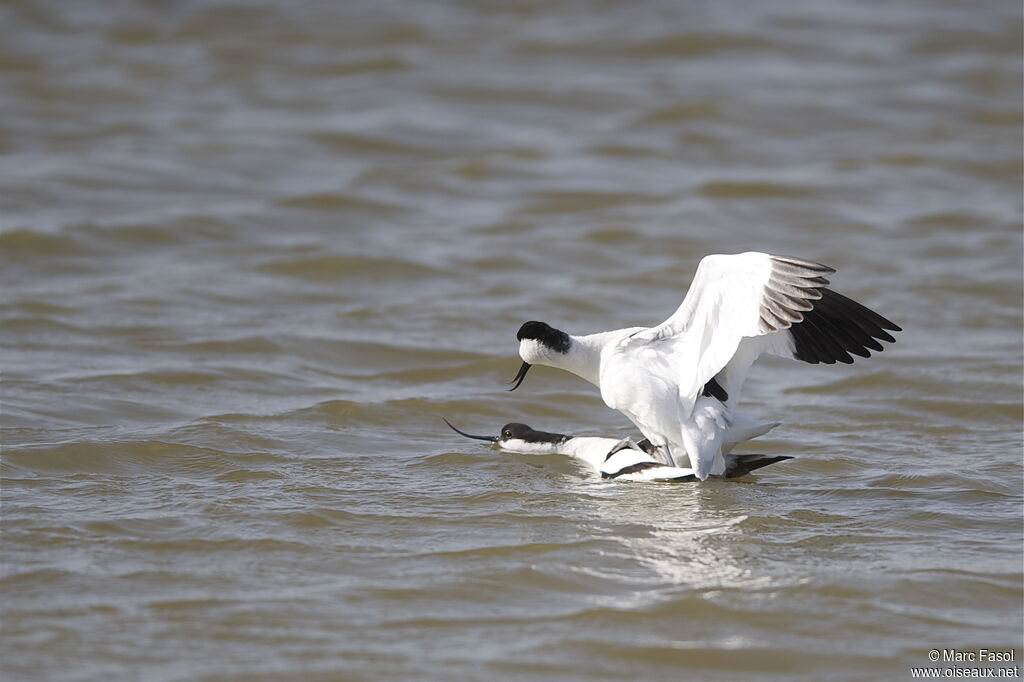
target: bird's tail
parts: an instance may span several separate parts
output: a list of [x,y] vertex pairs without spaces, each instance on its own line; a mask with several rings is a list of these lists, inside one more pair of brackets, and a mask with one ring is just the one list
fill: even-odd
[[738,444],[763,435],[781,424],[781,422],[758,422],[744,415],[737,414],[729,425],[724,435],[722,446],[723,454],[727,455]]
[[725,478],[734,478],[743,476],[755,470],[775,463],[794,458],[790,456],[772,456],[761,454],[745,454],[743,455],[730,455],[726,457],[726,463]]
[[681,423],[681,441],[689,457],[691,466],[697,478],[703,481],[710,475],[720,475],[725,473],[725,463],[723,455],[723,446],[728,426],[725,417],[725,408],[717,401],[699,401],[690,418]]

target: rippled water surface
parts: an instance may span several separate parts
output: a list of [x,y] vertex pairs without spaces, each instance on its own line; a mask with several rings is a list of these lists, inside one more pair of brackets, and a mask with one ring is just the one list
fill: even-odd
[[[1018,2],[792,2],[308,2],[12,0],[0,7],[0,231],[2,235],[2,672],[6,680],[892,680],[907,679],[931,649],[1015,649],[1022,659],[1021,9]],[[499,454],[447,431],[441,416],[472,432],[493,432],[508,420],[571,433],[629,435],[631,426],[580,379],[538,367],[515,394],[503,389],[517,368],[515,332],[525,319],[542,319],[576,334],[660,322],[676,307],[702,255],[751,249],[798,255],[838,268],[832,284],[905,328],[886,352],[848,367],[762,361],[745,389],[746,410],[785,424],[744,450],[796,457],[740,481],[646,485],[603,482],[564,457]]]

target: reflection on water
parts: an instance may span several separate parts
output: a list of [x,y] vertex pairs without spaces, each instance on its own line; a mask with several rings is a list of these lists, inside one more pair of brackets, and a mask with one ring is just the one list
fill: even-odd
[[[221,0],[78,2],[9,1],[0,10],[0,288],[2,295],[2,661],[3,679],[589,679],[900,680],[933,649],[1020,645],[1022,448],[1021,11],[1018,3],[779,4],[605,3],[228,3]],[[835,288],[878,310],[907,330],[887,352],[846,368],[763,361],[745,387],[745,411],[785,423],[748,450],[796,457],[746,480],[698,485],[627,485],[595,480],[568,458],[508,456],[453,440],[441,415],[472,431],[511,421],[577,434],[627,435],[630,426],[589,385],[542,367],[513,395],[501,384],[516,372],[514,330],[530,318],[582,333],[662,321],[677,305],[700,256],[753,249],[803,256],[836,267]]]

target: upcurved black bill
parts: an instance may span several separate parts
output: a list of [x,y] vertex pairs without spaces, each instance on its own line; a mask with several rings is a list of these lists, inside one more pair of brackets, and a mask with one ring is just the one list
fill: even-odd
[[482,436],[469,434],[460,430],[455,427],[446,419],[442,417],[442,420],[453,430],[461,435],[469,438],[491,442],[494,443],[500,439],[496,436]]
[[530,364],[524,361],[517,374],[509,383],[514,383],[515,385],[511,388],[507,390],[513,391],[520,386],[531,366]]

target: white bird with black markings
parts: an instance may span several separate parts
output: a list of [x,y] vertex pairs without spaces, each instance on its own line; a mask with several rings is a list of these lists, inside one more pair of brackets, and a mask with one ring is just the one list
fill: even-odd
[[835,270],[815,262],[754,252],[733,255],[709,255],[701,260],[687,295],[673,315],[656,327],[636,327],[587,335],[574,336],[538,321],[525,322],[518,331],[519,354],[523,361],[511,390],[518,388],[532,365],[539,364],[567,370],[599,387],[605,404],[625,414],[657,449],[666,465],[689,464],[699,480],[725,472],[724,437],[736,417],[737,399],[751,364],[764,352],[812,363],[853,363],[851,354],[864,357],[883,349],[879,341],[895,342],[889,331],[902,331],[894,323],[860,304],[829,289],[826,276]]
[[[571,456],[588,464],[605,479],[632,481],[690,482],[698,480],[691,468],[670,466],[652,458],[652,448],[646,440],[635,443],[629,440],[627,447],[618,447],[624,442],[613,438],[570,435],[538,431],[523,423],[510,423],[503,426],[498,436],[473,435],[460,430],[444,419],[449,427],[465,437],[488,442],[505,451],[526,454],[554,454]],[[726,455],[723,477],[736,478],[768,465],[792,458],[788,456],[771,456],[759,454]],[[726,450],[731,449],[732,443],[727,441]]]

